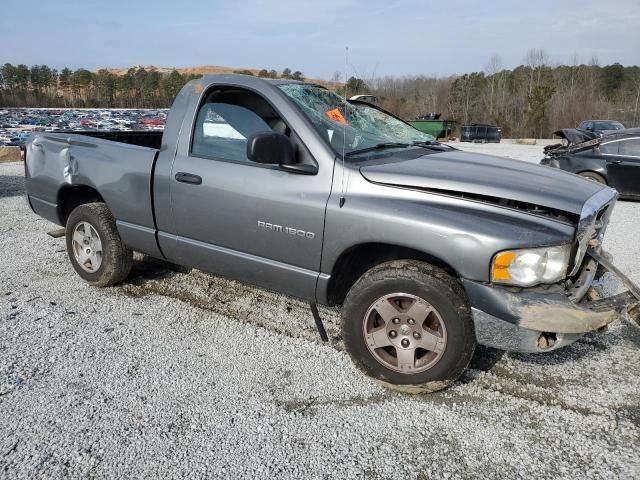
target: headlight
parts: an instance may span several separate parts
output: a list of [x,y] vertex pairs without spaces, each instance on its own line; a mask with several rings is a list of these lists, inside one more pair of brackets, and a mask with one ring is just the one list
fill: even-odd
[[571,250],[570,244],[551,247],[506,251],[496,254],[493,260],[491,268],[492,282],[527,287],[542,283],[556,283],[565,277],[568,267]]

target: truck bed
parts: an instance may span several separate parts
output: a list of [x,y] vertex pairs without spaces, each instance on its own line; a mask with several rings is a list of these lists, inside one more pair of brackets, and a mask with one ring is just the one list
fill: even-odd
[[61,131],[56,134],[65,134],[80,135],[123,143],[156,149],[160,148],[162,139],[163,131]]
[[[69,203],[64,199],[83,195],[106,201],[114,216],[121,236],[130,246],[152,252],[156,245],[152,201],[152,172],[162,139],[162,132],[58,132],[54,133],[36,133],[27,147],[26,158],[26,182],[29,204],[34,211],[43,217],[60,225],[65,225],[69,212]],[[151,250],[145,249],[149,243]]]

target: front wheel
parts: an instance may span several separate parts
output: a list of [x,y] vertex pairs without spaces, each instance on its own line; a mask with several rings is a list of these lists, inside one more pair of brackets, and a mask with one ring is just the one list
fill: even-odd
[[455,279],[442,270],[422,262],[403,260],[385,263],[375,267],[364,274],[349,291],[344,305],[342,323],[345,346],[355,364],[365,373],[389,388],[409,393],[432,392],[446,388],[462,374],[471,360],[476,344],[474,326],[462,287]]
[[582,177],[591,181],[605,185],[607,185],[607,183],[605,179],[599,174],[594,172],[587,171],[585,172],[580,172],[578,175]]

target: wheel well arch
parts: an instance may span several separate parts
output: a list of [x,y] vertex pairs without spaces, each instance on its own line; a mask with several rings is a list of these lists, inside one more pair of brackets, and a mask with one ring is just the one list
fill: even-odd
[[574,172],[578,175],[579,175],[583,173],[589,173],[597,175],[602,178],[604,179],[606,185],[610,184],[609,183],[609,180],[606,171],[598,171],[593,169],[587,168]]
[[455,277],[459,278],[457,271],[448,263],[437,257],[423,251],[397,245],[385,243],[364,243],[352,246],[343,252],[334,263],[327,289],[327,298],[329,305],[338,305],[342,304],[349,290],[358,279],[369,269],[382,263],[395,260],[418,260],[438,267]]
[[69,186],[62,187],[58,193],[58,206],[60,221],[61,219],[63,225],[66,225],[67,220],[72,211],[79,206],[84,204],[96,202],[104,203],[104,200],[98,191],[93,187],[85,185],[69,185]]

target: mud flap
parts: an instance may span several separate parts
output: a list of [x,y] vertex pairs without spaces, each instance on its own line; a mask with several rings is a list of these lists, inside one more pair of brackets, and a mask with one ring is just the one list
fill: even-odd
[[310,306],[315,323],[320,336],[323,342],[328,342],[328,337],[322,321],[318,311],[316,303],[311,302]]

